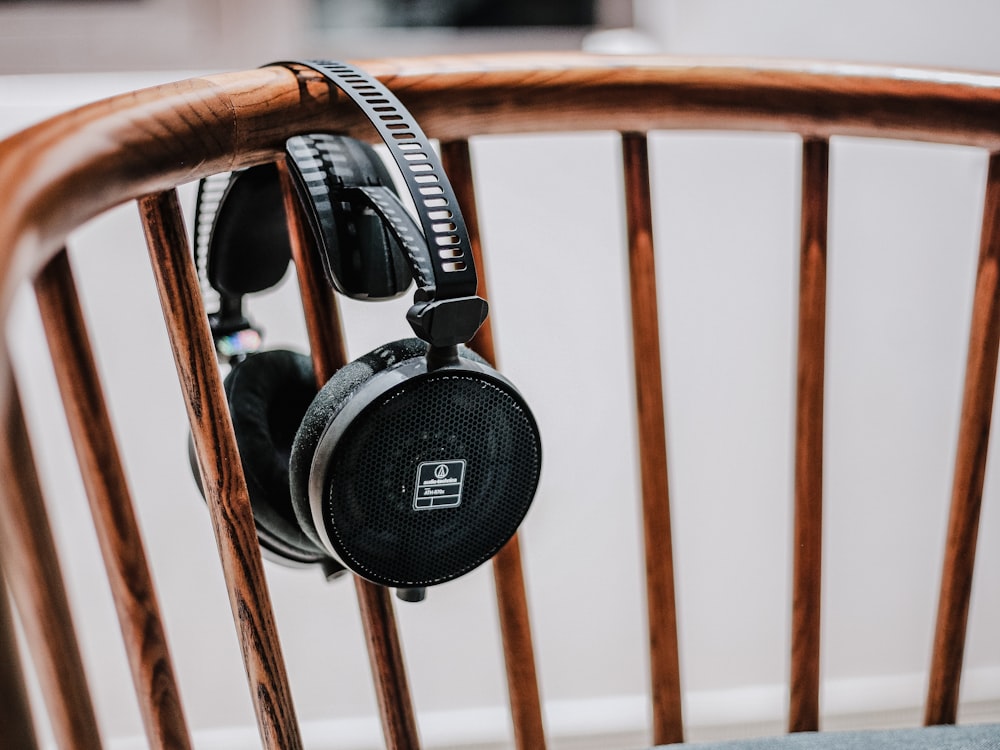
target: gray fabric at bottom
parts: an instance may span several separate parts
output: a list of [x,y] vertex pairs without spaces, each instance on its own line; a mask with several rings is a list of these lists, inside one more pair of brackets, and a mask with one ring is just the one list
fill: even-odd
[[815,750],[1000,750],[1000,724],[983,725],[941,726],[897,730],[799,733],[769,738],[762,738],[706,743],[678,744],[659,746],[660,750],[667,748],[701,750]]

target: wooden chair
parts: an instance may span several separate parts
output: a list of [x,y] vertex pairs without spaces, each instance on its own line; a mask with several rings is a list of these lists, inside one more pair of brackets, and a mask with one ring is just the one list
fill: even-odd
[[[774,131],[802,137],[801,250],[795,460],[794,580],[788,730],[805,733],[818,727],[828,175],[831,135],[847,135],[960,144],[985,149],[990,156],[952,499],[925,718],[929,726],[955,723],[995,380],[1000,315],[1000,77],[810,64],[712,63],[664,58],[614,58],[561,54],[374,61],[363,65],[397,93],[431,137],[440,139],[442,156],[481,254],[469,139],[479,135],[607,130],[621,132],[631,292],[635,379],[645,541],[653,743],[682,741],[682,719],[647,139],[649,131],[669,129]],[[137,200],[198,453],[204,458],[210,511],[263,746],[285,750],[302,746],[241,471],[175,188],[203,176],[276,159],[288,135],[329,130],[372,138],[360,116],[311,71],[268,68],[209,76],[124,95],[55,117],[0,143],[0,308],[6,316],[18,287],[33,284],[112,588],[150,747],[191,747],[146,559],[65,249],[69,232],[117,204]],[[97,748],[101,743],[8,353],[5,349],[0,389],[5,438],[0,447],[0,560],[60,748]],[[516,536],[493,562],[516,745],[523,750],[546,746],[518,540]],[[387,747],[417,747],[417,731],[390,598],[384,589],[356,580]],[[312,250],[293,216],[291,229],[314,359],[326,377],[345,361],[343,340],[319,333],[338,330],[335,301],[313,268]],[[0,733],[8,747],[37,747],[10,614],[0,607]],[[497,359],[488,324],[473,343],[488,359]],[[934,745],[941,737],[920,732],[894,736]]]

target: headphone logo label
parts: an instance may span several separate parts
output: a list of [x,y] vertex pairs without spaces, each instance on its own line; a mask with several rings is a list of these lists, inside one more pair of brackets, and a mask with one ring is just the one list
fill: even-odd
[[417,470],[413,503],[413,510],[428,510],[460,506],[466,463],[464,459],[451,460],[423,462],[418,465]]

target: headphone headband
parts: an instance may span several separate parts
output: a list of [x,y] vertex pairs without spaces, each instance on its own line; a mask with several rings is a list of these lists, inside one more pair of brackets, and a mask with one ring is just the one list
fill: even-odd
[[[412,223],[388,191],[359,189],[357,196],[379,214],[406,252],[417,287],[407,320],[419,337],[436,347],[452,346],[469,341],[487,316],[487,303],[476,295],[477,277],[469,236],[458,202],[434,149],[418,124],[393,93],[379,81],[357,68],[341,62],[292,60],[271,63],[290,68],[300,66],[318,72],[357,105],[379,134],[399,168],[414,204],[424,240],[407,231]],[[320,168],[314,159],[298,160],[291,157],[292,172],[306,198],[310,172]]]
[[[208,316],[220,359],[232,365],[224,385],[260,543],[281,562],[321,565],[329,579],[347,568],[375,583],[398,587],[401,599],[422,600],[423,588],[462,575],[491,557],[512,537],[532,502],[540,471],[541,443],[534,417],[517,388],[461,344],[470,340],[487,315],[487,302],[476,295],[477,278],[470,239],[457,201],[432,145],[407,111],[381,83],[342,63],[292,61],[272,64],[317,71],[358,106],[380,134],[404,177],[416,214],[399,200],[386,162],[368,143],[343,134],[307,133],[285,140],[284,163],[295,197],[285,196],[281,164],[268,162],[200,182],[196,210],[195,259],[207,303],[218,292],[218,310]],[[418,287],[406,318],[419,338],[393,342],[341,367],[318,392],[310,357],[281,349],[255,353],[261,336],[242,311],[243,297],[278,285],[293,259],[288,219],[302,219],[331,288],[352,299],[393,299],[406,291],[412,278]]]

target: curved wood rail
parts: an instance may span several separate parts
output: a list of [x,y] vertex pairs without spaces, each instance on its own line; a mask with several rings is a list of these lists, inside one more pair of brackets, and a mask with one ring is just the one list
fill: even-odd
[[[689,128],[787,131],[825,137],[834,134],[930,140],[1000,149],[1000,76],[853,65],[689,60],[661,57],[607,57],[569,53],[446,57],[361,63],[398,94],[430,137],[449,141],[485,134],[586,129],[643,132],[654,129]],[[19,133],[0,144],[0,280],[0,310],[6,310],[13,287],[33,273],[64,244],[68,231],[117,204],[211,174],[274,158],[288,133],[331,129],[371,138],[366,123],[345,103],[331,108],[328,87],[313,73],[270,68],[201,77],[114,97],[64,114]],[[82,179],[101,189],[79,190]]]
[[[803,321],[810,331],[801,362],[809,381],[801,392],[799,504],[806,509],[802,570],[817,582],[802,584],[815,604],[803,623],[793,691],[792,729],[815,726],[818,682],[818,573],[820,565],[819,498],[822,439],[814,413],[822,407],[822,255],[816,248],[823,224],[827,143],[832,135],[912,139],[974,146],[1000,153],[1000,76],[826,63],[685,60],[662,57],[606,57],[558,53],[401,59],[360,64],[396,92],[430,136],[455,145],[478,135],[552,131],[610,130],[632,134],[624,147],[635,156],[646,131],[691,128],[794,132],[805,138],[806,191],[804,209]],[[168,196],[177,185],[211,174],[274,159],[292,133],[329,130],[370,138],[374,135],[351,105],[332,98],[325,82],[311,71],[269,68],[201,77],[111,98],[56,117],[0,142],[0,314],[4,319],[16,288],[34,279],[63,246],[70,231],[111,207],[146,196]],[[992,156],[983,261],[980,266],[949,541],[927,721],[953,721],[988,428],[997,345],[995,277],[996,155]],[[274,746],[298,746],[298,731],[283,678],[272,687],[269,678],[283,672],[279,649],[264,648],[250,658],[251,677],[257,679],[264,738]],[[29,454],[6,352],[0,347],[0,407],[17,436],[4,454],[9,465]],[[662,644],[665,654],[654,680],[663,686],[662,726],[681,726],[672,665],[676,644]],[[536,688],[520,678],[521,746],[542,735]],[[397,721],[385,727],[397,746],[405,746],[417,731],[402,702]],[[652,445],[648,461],[653,496],[667,496],[658,445]],[[17,487],[0,487],[2,505],[16,509],[21,496],[38,494],[30,476]],[[254,541],[241,514],[233,512],[235,527],[232,560]],[[269,621],[256,625],[238,602],[244,640],[273,629]],[[3,560],[15,595],[30,586],[30,574]],[[82,706],[79,736],[97,735],[89,706]],[[256,554],[243,574],[249,582],[260,578]],[[58,601],[39,616],[63,615]],[[491,350],[488,329],[478,343]],[[636,186],[643,169],[630,169]]]

